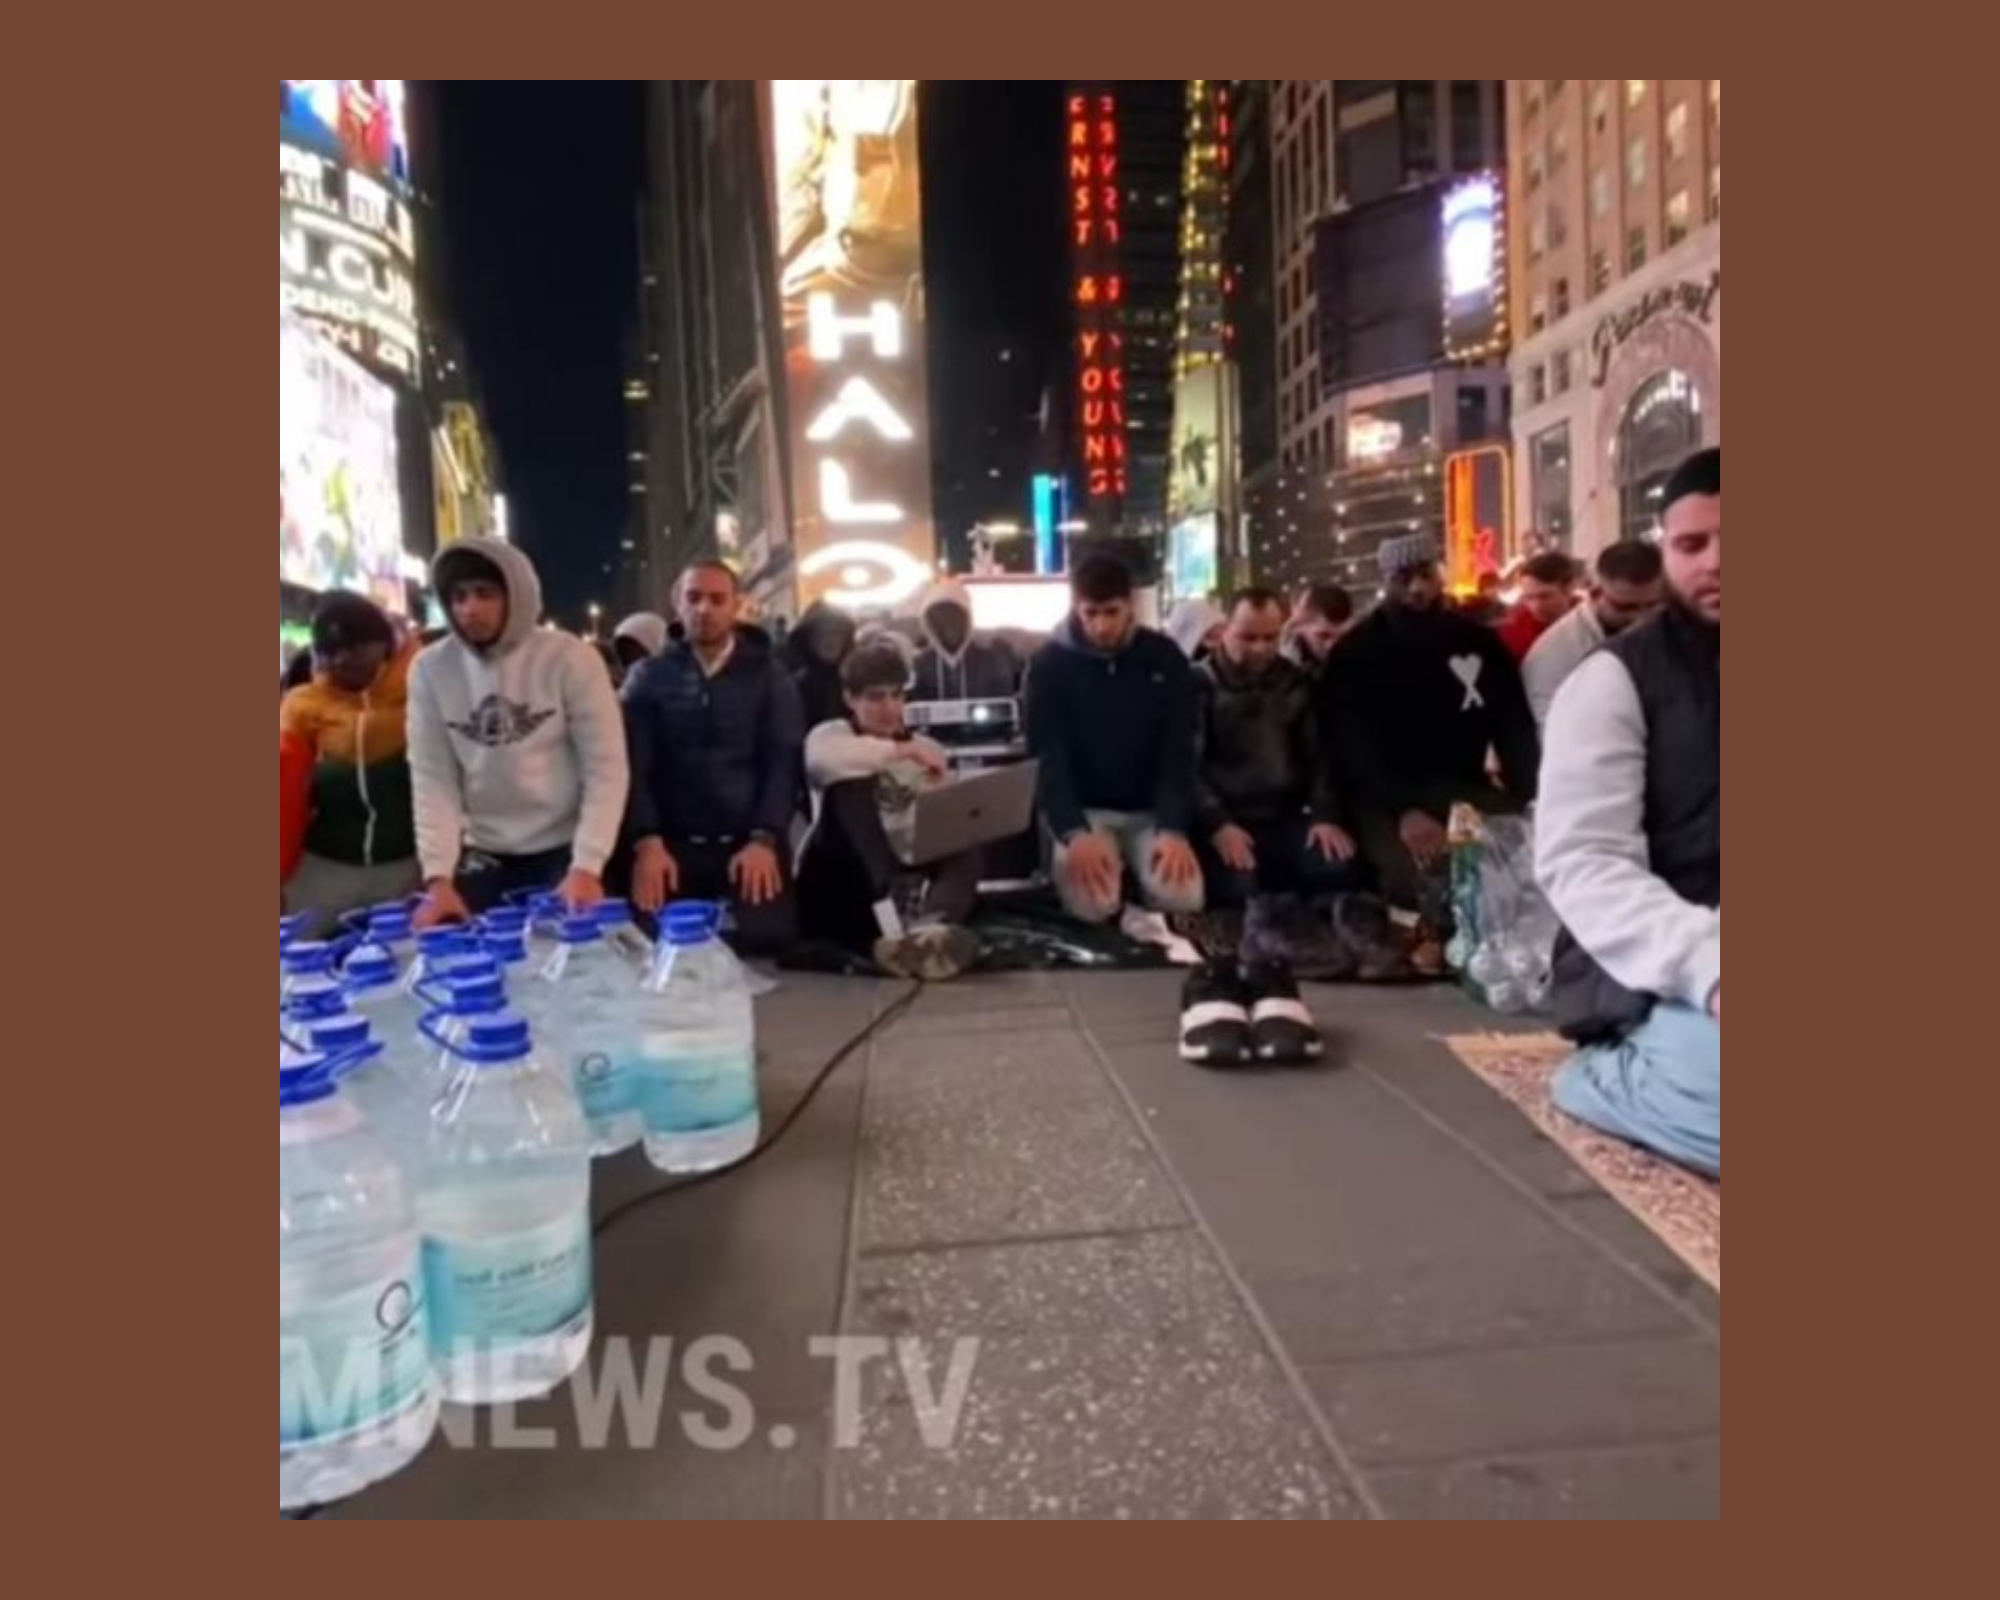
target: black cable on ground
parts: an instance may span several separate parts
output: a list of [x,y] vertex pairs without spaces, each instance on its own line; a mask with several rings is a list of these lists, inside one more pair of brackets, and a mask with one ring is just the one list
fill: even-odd
[[611,1210],[594,1225],[593,1237],[600,1240],[615,1226],[656,1202],[742,1172],[777,1146],[806,1112],[835,1072],[888,1026],[908,1012],[922,993],[925,985],[914,982],[901,997],[888,1006],[826,1062],[776,1126],[749,1154],[728,1167],[669,1183],[636,1196]]

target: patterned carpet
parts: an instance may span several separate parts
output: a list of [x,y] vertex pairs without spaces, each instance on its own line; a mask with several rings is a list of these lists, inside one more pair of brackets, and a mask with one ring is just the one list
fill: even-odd
[[1719,1293],[1721,1289],[1721,1186],[1580,1124],[1553,1107],[1549,1081],[1573,1049],[1554,1035],[1516,1036],[1481,1035],[1448,1038],[1444,1041],[1468,1066],[1547,1134]]

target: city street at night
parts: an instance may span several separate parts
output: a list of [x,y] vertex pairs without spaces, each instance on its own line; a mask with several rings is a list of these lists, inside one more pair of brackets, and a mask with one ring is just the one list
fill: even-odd
[[1721,1517],[1721,80],[280,80],[281,1519],[290,1520],[1052,1521],[1717,1520]]

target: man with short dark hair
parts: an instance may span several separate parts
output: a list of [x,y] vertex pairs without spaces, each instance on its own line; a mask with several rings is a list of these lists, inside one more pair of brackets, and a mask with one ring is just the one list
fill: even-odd
[[[1516,663],[1493,630],[1470,621],[1448,606],[1434,538],[1418,533],[1385,541],[1378,555],[1385,586],[1385,601],[1345,639],[1330,664],[1323,688],[1323,725],[1362,848],[1392,905],[1419,912],[1439,933],[1448,919],[1448,819],[1454,803],[1468,802],[1488,813],[1519,812],[1534,799],[1540,744]],[[1489,751],[1498,753],[1503,786],[1496,787],[1488,775]]]
[[1303,591],[1294,607],[1285,638],[1285,656],[1310,674],[1322,672],[1333,650],[1353,627],[1356,619],[1356,606],[1351,594],[1343,586],[1328,583],[1312,585]]
[[1020,666],[1009,647],[1000,640],[975,631],[970,594],[962,582],[947,579],[937,584],[924,596],[918,613],[926,644],[916,661],[909,699],[913,704],[1013,699],[1019,691]]
[[419,924],[471,919],[514,891],[557,888],[571,908],[585,909],[603,899],[602,873],[616,845],[629,777],[617,699],[600,658],[583,639],[539,627],[543,591],[526,555],[508,541],[478,537],[455,542],[437,556],[432,581],[450,616],[451,635],[418,656],[410,681],[410,730],[417,842],[428,893]]
[[796,940],[796,915],[787,860],[805,730],[799,693],[761,631],[740,623],[742,595],[735,572],[717,561],[689,567],[676,591],[683,638],[635,672],[625,688],[625,719],[634,775],[626,831],[634,852],[632,900],[642,911],[654,914],[678,898],[733,904],[735,941],[746,955],[779,955]]
[[964,930],[976,907],[982,859],[979,850],[921,867],[912,864],[918,797],[951,779],[949,757],[943,747],[910,733],[904,717],[911,671],[900,653],[885,644],[857,650],[841,667],[846,714],[813,727],[805,743],[805,765],[812,798],[813,829],[801,856],[799,891],[802,927],[808,936],[873,954],[879,965],[898,976],[941,982],[964,971],[977,954],[977,943]]
[[1331,771],[1321,752],[1310,674],[1279,653],[1287,615],[1282,596],[1268,588],[1247,588],[1233,597],[1218,651],[1197,668],[1197,814],[1209,899],[1217,905],[1242,906],[1259,893],[1316,897],[1358,886],[1357,844],[1344,827]]
[[1202,870],[1189,838],[1194,822],[1194,685],[1191,665],[1171,640],[1137,622],[1131,570],[1113,556],[1091,555],[1079,562],[1072,575],[1073,613],[1033,661],[1026,690],[1030,752],[1040,761],[1041,813],[1054,845],[1054,878],[1067,911],[1084,923],[1112,921],[1128,900],[1128,876],[1147,905],[1164,912],[1195,912],[1203,906]]
[[1500,623],[1497,631],[1517,664],[1522,662],[1544,634],[1567,616],[1576,602],[1577,565],[1570,557],[1559,551],[1547,551],[1532,558],[1521,568],[1519,597],[1513,611]]
[[1554,1081],[1554,1102],[1571,1116],[1705,1173],[1721,1174],[1721,820],[1720,784],[1721,452],[1715,448],[1694,456],[1673,474],[1663,494],[1664,568],[1670,599],[1661,615],[1612,639],[1580,666],[1557,695],[1549,723],[1537,829],[1538,875],[1565,928],[1556,951],[1554,1002],[1558,1027],[1583,1050]]
[[1599,555],[1589,596],[1538,640],[1523,666],[1524,681],[1538,725],[1545,725],[1556,695],[1569,676],[1607,640],[1619,635],[1657,613],[1665,598],[1662,556],[1658,546],[1640,539],[1612,544]]

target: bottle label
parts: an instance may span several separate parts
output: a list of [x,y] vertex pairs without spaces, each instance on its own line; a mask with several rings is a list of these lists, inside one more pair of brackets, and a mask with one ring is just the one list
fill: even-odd
[[424,1257],[432,1348],[443,1353],[468,1346],[500,1347],[567,1335],[589,1319],[592,1308],[592,1251],[587,1210],[581,1208],[541,1228],[497,1238],[458,1242],[426,1237]]
[[431,1382],[424,1283],[414,1247],[405,1272],[387,1277],[349,1294],[281,1319],[281,1451],[330,1441],[384,1423],[423,1405]]
[[671,1039],[645,1040],[639,1090],[647,1131],[656,1134],[688,1134],[735,1126],[755,1114],[759,1109],[754,1052],[742,1049],[689,1054],[677,1052]]
[[603,1122],[631,1112],[638,1107],[637,1079],[628,1062],[630,1032],[616,1027],[578,1023],[560,1037],[563,1063],[571,1074],[584,1114],[594,1122]]

